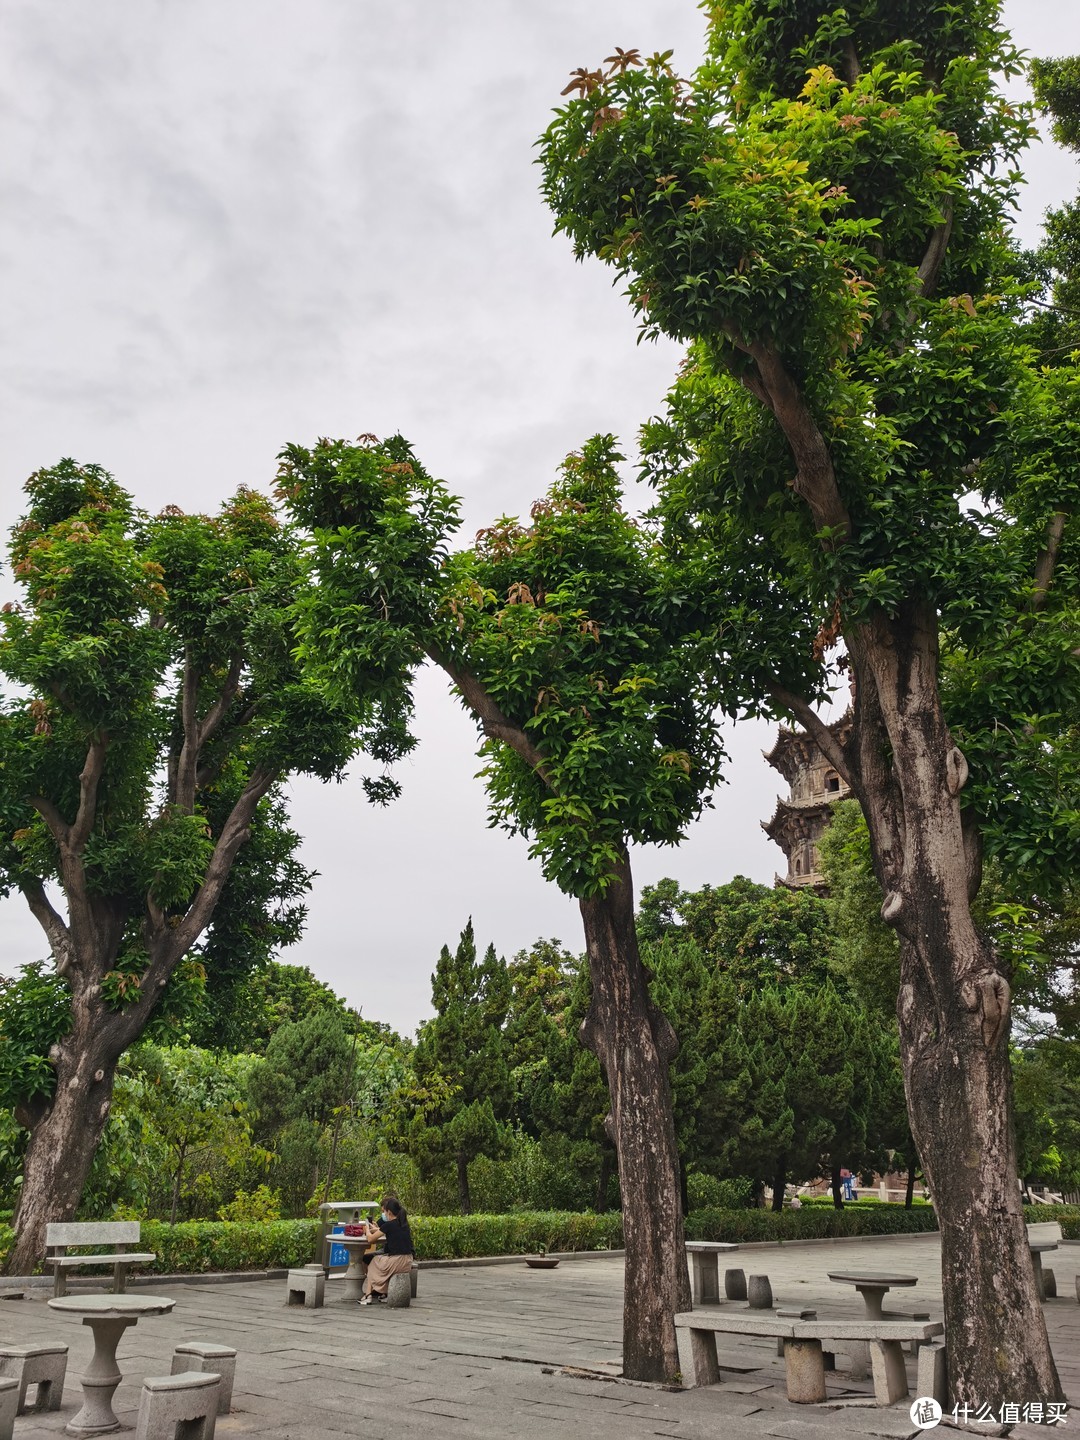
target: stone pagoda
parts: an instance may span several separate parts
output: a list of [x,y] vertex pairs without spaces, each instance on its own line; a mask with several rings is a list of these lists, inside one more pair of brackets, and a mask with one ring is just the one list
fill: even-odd
[[[820,868],[817,843],[830,821],[832,803],[847,796],[850,789],[806,732],[781,726],[778,738],[769,752],[763,752],[768,763],[783,775],[789,787],[788,798],[779,798],[773,817],[762,825],[765,833],[781,847],[787,859],[787,874],[776,876],[776,883],[787,887],[825,889],[825,880]],[[842,744],[846,741],[852,728],[849,714],[828,727]]]

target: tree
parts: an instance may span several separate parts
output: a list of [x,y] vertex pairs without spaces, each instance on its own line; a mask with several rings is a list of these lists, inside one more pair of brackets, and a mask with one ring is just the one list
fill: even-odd
[[[71,993],[66,1023],[41,1057],[46,1079],[18,1093],[16,1114],[30,1132],[10,1267],[28,1273],[41,1258],[46,1221],[72,1217],[106,1121],[118,1058],[144,1031],[189,954],[211,926],[243,846],[253,832],[281,825],[280,782],[291,773],[338,777],[365,735],[373,755],[387,760],[407,746],[402,670],[392,634],[373,629],[351,700],[330,702],[300,675],[292,655],[292,615],[301,578],[296,540],[263,497],[242,488],[212,519],[171,508],[149,521],[105,471],[66,460],[29,478],[29,511],[13,533],[10,554],[24,601],[4,608],[0,670],[16,688],[0,710],[0,887],[22,893],[48,939],[55,973]],[[374,799],[387,798],[385,782],[372,782]],[[58,885],[64,902],[54,905],[49,886]],[[213,942],[204,942],[204,961],[213,960]]]
[[[244,1080],[251,1063],[247,1056],[224,1056],[196,1047],[160,1049],[149,1044],[133,1048],[125,1070],[140,1083],[138,1094],[140,1118],[165,1145],[170,1171],[163,1178],[170,1182],[169,1221],[175,1223],[187,1173],[194,1166],[197,1173],[207,1168],[210,1158],[250,1149],[250,1124],[243,1101]],[[271,1157],[261,1152],[264,1163]]]
[[313,1008],[301,1019],[283,1024],[271,1036],[263,1061],[254,1068],[249,1081],[250,1103],[258,1118],[257,1135],[277,1151],[277,1175],[292,1211],[299,1212],[320,1184],[321,1141],[336,1113],[353,1099],[356,1064],[357,1036],[348,1014],[330,1007]]
[[[510,971],[516,998],[541,990],[543,1019],[537,1014],[536,998],[523,1014],[535,1022],[527,1037],[515,1038],[517,1016],[512,1008],[508,1029],[516,1085],[518,1121],[528,1133],[538,1136],[551,1160],[575,1176],[574,1205],[591,1204],[600,1213],[611,1207],[611,1183],[618,1167],[610,1115],[610,1093],[595,1053],[581,1046],[579,1034],[591,1006],[590,968],[585,956],[573,961],[550,942],[538,942],[528,954],[516,957]],[[559,965],[564,977],[558,990],[552,985],[552,972]]]
[[413,1059],[416,1082],[424,1096],[439,1095],[439,1103],[421,1108],[401,1128],[401,1139],[420,1164],[422,1173],[432,1173],[450,1160],[456,1168],[461,1214],[472,1213],[468,1165],[481,1154],[494,1158],[506,1152],[508,1138],[506,1127],[514,1095],[504,1029],[512,991],[506,967],[489,944],[482,960],[478,962],[472,922],[470,918],[453,953],[443,945],[432,981],[432,998],[436,1015],[421,1026]]
[[[991,0],[964,9],[871,0],[853,9],[752,0],[746,5],[711,4],[708,61],[691,80],[675,75],[668,56],[625,52],[600,71],[583,70],[543,140],[544,185],[559,228],[626,278],[646,334],[666,334],[692,344],[663,418],[645,428],[646,467],[660,490],[666,541],[686,577],[685,608],[715,628],[717,645],[742,685],[741,710],[797,719],[851,786],[866,818],[884,918],[899,936],[901,1045],[912,1130],[935,1198],[941,1233],[950,1392],[970,1405],[1061,1395],[1030,1263],[1018,1190],[1009,1072],[1010,984],[1006,965],[971,915],[985,850],[1040,871],[1044,894],[1076,863],[1078,659],[1075,509],[1077,389],[1071,366],[1048,376],[1030,366],[1017,254],[1005,237],[1019,154],[1032,129],[1026,111],[1003,100],[994,78],[1020,68]],[[854,684],[852,736],[841,744],[814,709],[842,664]]]
[[773,1186],[775,1210],[781,1208],[786,1180],[804,1181],[832,1171],[839,1206],[839,1167],[869,1168],[896,1146],[895,1102],[899,1081],[894,1047],[877,1016],[859,1001],[844,978],[836,973],[826,903],[814,893],[759,886],[739,876],[730,884],[687,894],[669,879],[642,892],[641,928],[655,937],[647,948],[654,998],[675,1025],[683,1043],[672,1068],[678,1138],[684,1166],[750,1177]]
[[[599,1059],[610,1090],[622,1190],[627,1260],[623,1363],[629,1377],[669,1379],[679,1368],[672,1313],[689,1302],[668,1069],[677,1046],[674,1030],[652,1002],[635,935],[630,843],[675,843],[708,802],[722,756],[713,717],[716,669],[683,615],[652,533],[626,515],[621,506],[614,440],[597,436],[567,461],[548,495],[533,506],[528,526],[506,518],[480,533],[475,546],[442,564],[447,514],[441,491],[400,438],[353,448],[339,441],[284,451],[283,488],[299,521],[311,527],[320,609],[305,618],[304,652],[314,672],[335,688],[347,683],[353,646],[341,615],[380,605],[398,626],[413,625],[417,649],[443,668],[477,721],[493,823],[529,837],[546,876],[579,901],[591,974],[591,1001],[581,1038]],[[384,585],[369,556],[372,539],[390,528],[413,566],[400,598]],[[656,1233],[657,1208],[674,1219]]]

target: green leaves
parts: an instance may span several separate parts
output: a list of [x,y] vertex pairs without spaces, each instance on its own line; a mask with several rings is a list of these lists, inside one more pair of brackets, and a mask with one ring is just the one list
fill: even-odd
[[440,646],[471,673],[543,756],[542,774],[499,738],[488,739],[482,749],[493,821],[527,834],[548,878],[572,895],[600,894],[626,841],[675,843],[688,822],[706,806],[723,757],[711,714],[720,686],[707,654],[672,602],[671,574],[652,532],[622,512],[613,437],[596,437],[565,464],[549,494],[532,507],[529,526],[505,521],[479,535],[476,549],[453,558]]
[[0,1106],[11,1109],[36,1099],[51,1096],[55,1085],[55,1073],[48,1057],[49,1049],[65,1035],[71,1023],[71,990],[64,981],[48,973],[41,961],[22,967],[20,977],[0,983]]

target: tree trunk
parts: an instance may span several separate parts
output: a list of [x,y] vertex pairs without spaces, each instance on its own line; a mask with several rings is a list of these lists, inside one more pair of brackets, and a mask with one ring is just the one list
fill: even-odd
[[611,1173],[611,1153],[604,1145],[601,1150],[599,1173],[597,1183],[596,1208],[599,1213],[605,1213],[608,1204],[607,1197]]
[[182,1176],[186,1157],[187,1145],[185,1143],[180,1147],[172,1192],[172,1196],[169,1225],[175,1225],[179,1198],[182,1182]]
[[905,1209],[909,1209],[913,1208],[914,1191],[916,1180],[916,1166],[914,1156],[910,1156],[908,1164],[907,1179],[904,1205]]
[[842,1191],[841,1164],[837,1161],[833,1161],[831,1168],[830,1185],[834,1208],[842,1210],[844,1206]]
[[852,776],[869,825],[875,868],[885,896],[881,915],[899,932],[901,971],[898,1017],[911,1132],[935,1203],[941,1238],[942,1277],[951,1400],[974,1407],[1062,1398],[1036,1287],[1017,1180],[1009,1054],[1011,990],[991,947],[976,930],[969,907],[982,879],[978,833],[962,816],[959,797],[968,769],[946,726],[939,699],[937,617],[930,603],[911,601],[890,618],[880,614],[846,635],[857,675]]
[[456,1154],[456,1161],[458,1178],[460,1213],[464,1215],[472,1214],[472,1205],[468,1174],[468,1162],[465,1153],[459,1150]]
[[671,1025],[650,1001],[647,972],[638,952],[629,861],[624,852],[614,879],[603,896],[580,900],[592,985],[592,999],[580,1038],[600,1061],[609,1085],[621,1183],[625,1252],[623,1328],[623,1373],[628,1379],[671,1382],[679,1368],[673,1314],[691,1306],[680,1198],[679,1173],[669,1073],[678,1044]]
[[786,1155],[779,1155],[776,1160],[772,1186],[773,1194],[771,1207],[772,1211],[777,1213],[782,1211],[786,1185],[787,1172],[786,1165]]
[[[933,1197],[941,1238],[942,1278],[951,1393],[958,1404],[999,1406],[1011,1399],[1052,1401],[1062,1397],[1035,1282],[1017,1177],[1017,1157],[1013,1129],[1007,1014],[996,1013],[979,991],[951,995],[938,1014],[937,1034],[931,1033],[935,1008],[926,992],[923,965],[911,941],[902,940],[901,1042],[912,1129]],[[904,998],[923,991],[921,999],[904,1006]]]
[[685,1158],[680,1155],[679,1160],[680,1200],[681,1212],[684,1218],[690,1213],[690,1205],[688,1191],[688,1176]]
[[83,1047],[71,1054],[65,1041],[57,1063],[57,1079],[53,1099],[31,1119],[31,1133],[24,1164],[23,1181],[13,1222],[17,1237],[5,1267],[9,1275],[30,1275],[44,1258],[46,1224],[74,1219],[109,1113],[117,1060],[108,1058],[100,1047]]

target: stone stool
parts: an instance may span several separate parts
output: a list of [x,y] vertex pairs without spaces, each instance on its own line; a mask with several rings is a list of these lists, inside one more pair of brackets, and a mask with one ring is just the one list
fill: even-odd
[[[414,1259],[410,1273],[410,1292],[411,1298],[417,1298],[418,1267]],[[1078,1289],[1078,1296],[1080,1296],[1080,1289]]]
[[320,1308],[324,1305],[325,1289],[325,1273],[321,1264],[310,1264],[300,1269],[289,1269],[287,1280],[287,1305],[299,1305],[309,1308]]
[[411,1302],[412,1286],[411,1273],[403,1271],[390,1276],[388,1282],[386,1304],[389,1308],[408,1308]]
[[773,1306],[773,1298],[771,1284],[767,1275],[752,1275],[748,1277],[747,1288],[747,1296],[749,1308],[754,1309],[771,1310]]
[[216,1373],[220,1376],[217,1412],[219,1416],[229,1414],[234,1383],[237,1351],[233,1348],[218,1344],[194,1341],[177,1344],[172,1360],[171,1368],[172,1374],[201,1372]]
[[[813,1309],[785,1308],[777,1308],[776,1313],[778,1318],[804,1320],[810,1321],[817,1319],[817,1312]],[[836,1368],[833,1355],[823,1352],[824,1356],[824,1369],[829,1370]],[[777,1358],[784,1358],[785,1352],[785,1340],[780,1336],[777,1340]]]
[[19,1395],[19,1381],[13,1378],[0,1378],[0,1440],[12,1440]]
[[724,1278],[725,1292],[726,1297],[731,1300],[747,1300],[747,1288],[745,1272],[741,1269],[726,1269]]
[[215,1373],[189,1371],[165,1377],[151,1377],[144,1380],[134,1440],[176,1440],[178,1426],[185,1440],[214,1440],[220,1376]]
[[16,1414],[22,1415],[29,1408],[25,1400],[29,1385],[36,1385],[37,1389],[33,1408],[37,1411],[47,1410],[54,1411],[61,1409],[68,1353],[68,1346],[49,1344],[33,1346],[0,1346],[0,1377],[16,1379],[19,1386]]
[[1043,1290],[1043,1298],[1057,1298],[1057,1284],[1055,1275],[1052,1268],[1044,1265],[1042,1268]]

